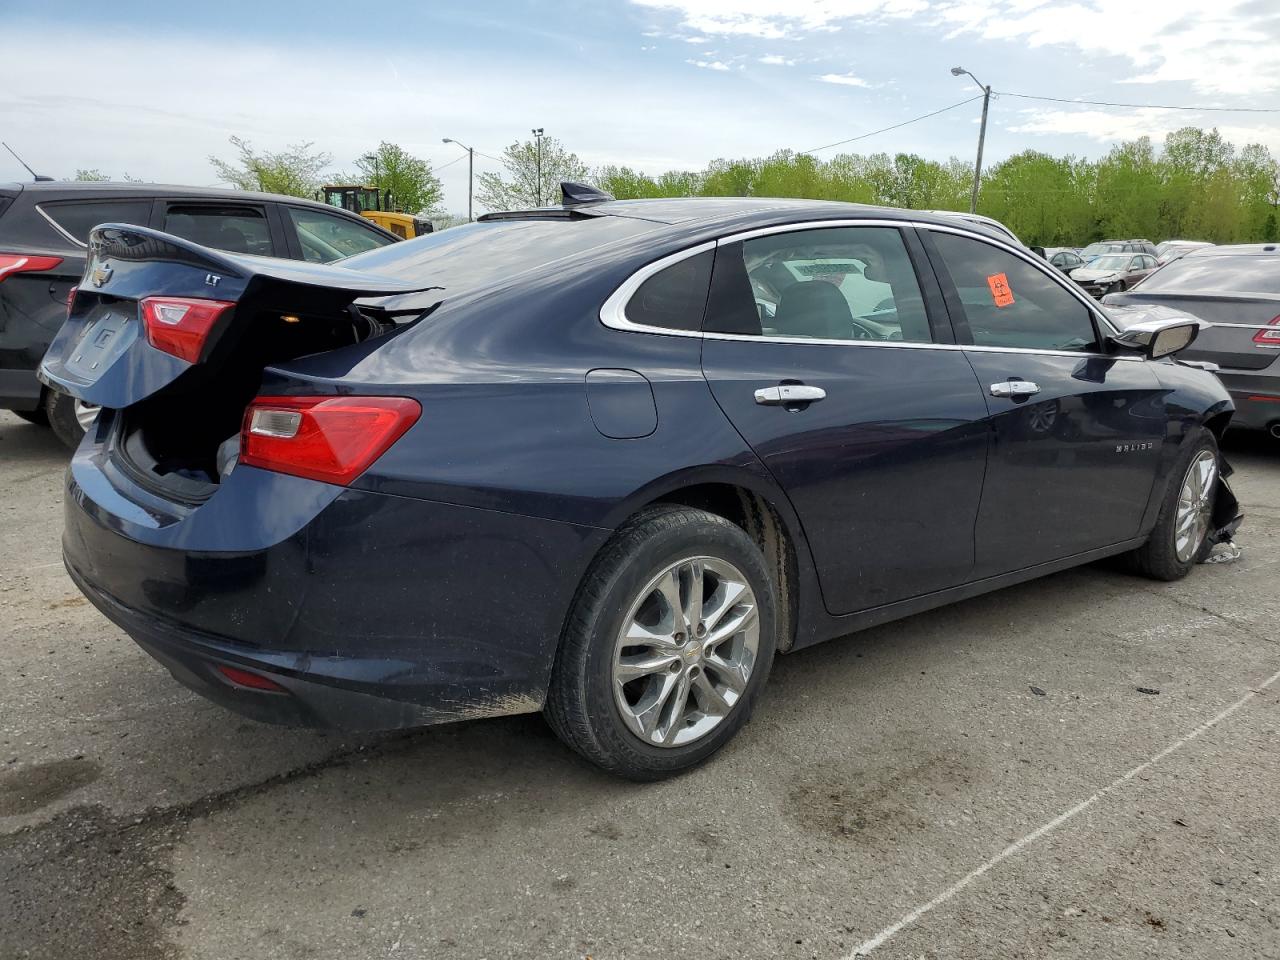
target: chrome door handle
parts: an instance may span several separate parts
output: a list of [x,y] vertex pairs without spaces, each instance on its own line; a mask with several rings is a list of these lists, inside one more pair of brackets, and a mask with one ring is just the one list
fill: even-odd
[[989,392],[993,397],[1006,398],[1023,398],[1032,396],[1040,392],[1040,388],[1035,382],[1017,379],[992,383]]
[[757,389],[754,394],[756,403],[763,405],[785,405],[815,402],[826,398],[826,392],[823,388],[799,384],[789,384]]

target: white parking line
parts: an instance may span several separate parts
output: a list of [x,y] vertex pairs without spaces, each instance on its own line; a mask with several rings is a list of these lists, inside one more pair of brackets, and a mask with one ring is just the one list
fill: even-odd
[[997,855],[973,870],[926,903],[915,908],[901,918],[858,946],[845,960],[868,956],[904,929],[912,925],[932,910],[950,900],[995,867],[1058,828],[1121,786],[1132,780],[1155,764],[1230,717],[1250,701],[1280,680],[1279,671],[1259,686],[1252,689],[1225,709],[1149,759],[1130,770],[1092,795],[1008,846]]

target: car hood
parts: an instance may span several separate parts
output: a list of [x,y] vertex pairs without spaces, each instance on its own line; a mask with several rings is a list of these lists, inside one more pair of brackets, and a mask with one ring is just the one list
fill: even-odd
[[1100,270],[1086,266],[1077,268],[1070,273],[1070,276],[1077,281],[1092,281],[1119,275],[1120,271],[1108,270]]
[[1147,303],[1115,304],[1104,298],[1103,309],[1107,316],[1119,329],[1124,330],[1138,323],[1146,321],[1188,320],[1197,322],[1203,327],[1211,326],[1206,321],[1186,311],[1164,305]]

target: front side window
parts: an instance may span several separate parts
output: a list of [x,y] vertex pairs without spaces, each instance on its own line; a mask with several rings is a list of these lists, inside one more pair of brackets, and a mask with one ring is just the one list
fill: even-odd
[[395,241],[368,226],[349,218],[314,209],[291,207],[286,208],[298,236],[305,259],[312,262],[329,262],[382,247]]
[[932,338],[920,288],[900,231],[891,227],[832,227],[778,233],[721,246],[717,252],[706,329],[711,332],[843,341],[897,341],[930,342]]
[[[1068,292],[1046,272],[1003,250],[978,240],[952,234],[934,233],[934,241],[959,295],[972,341],[975,345],[1013,348],[1092,352],[1097,346],[1097,337],[1088,308]],[[1125,263],[1128,258],[1115,258]]]
[[210,248],[236,253],[273,256],[274,251],[265,214],[261,208],[229,205],[201,204],[183,205],[176,204],[168,206],[163,229],[167,232]]
[[151,198],[130,200],[92,200],[49,203],[41,204],[40,209],[51,218],[66,232],[82,243],[87,243],[89,233],[93,227],[105,223],[122,223],[145,226],[149,223],[152,204]]

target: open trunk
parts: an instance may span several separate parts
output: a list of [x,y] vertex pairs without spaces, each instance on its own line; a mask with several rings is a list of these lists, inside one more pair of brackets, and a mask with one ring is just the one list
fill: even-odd
[[342,347],[397,330],[397,319],[373,306],[355,306],[355,299],[415,292],[429,286],[328,266],[221,253],[151,229],[107,224],[92,231],[85,277],[64,325],[47,352],[39,374],[48,386],[115,412],[99,426],[110,433],[111,456],[140,483],[179,499],[197,501],[208,496],[235,459],[243,412],[259,390],[264,368],[296,358]]

